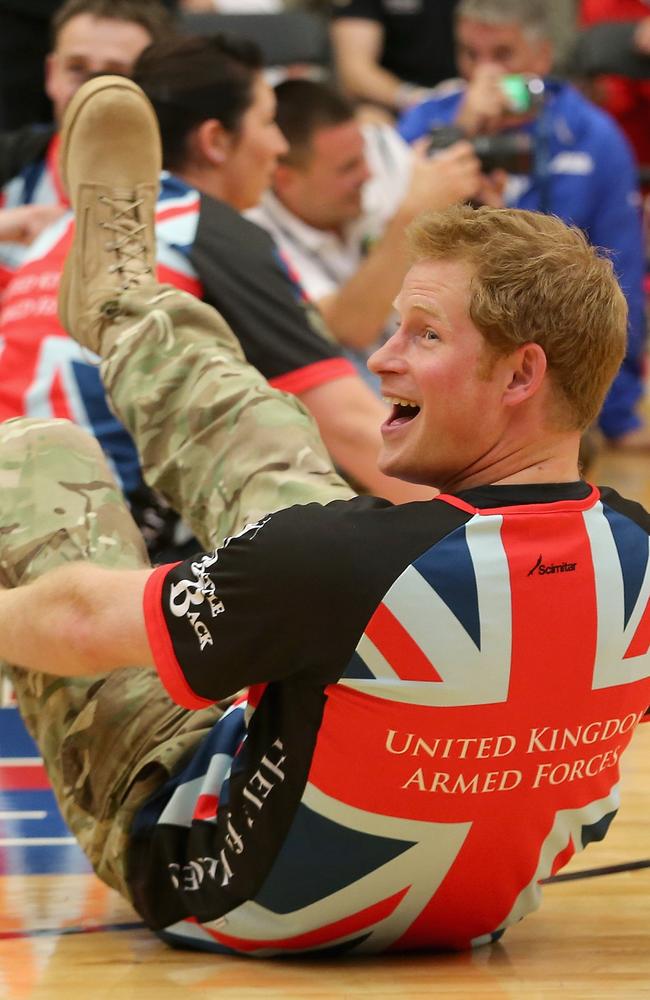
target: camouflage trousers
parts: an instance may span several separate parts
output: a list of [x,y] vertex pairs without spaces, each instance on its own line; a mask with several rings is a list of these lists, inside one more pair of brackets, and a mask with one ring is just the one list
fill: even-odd
[[[153,286],[124,296],[124,316],[107,333],[102,373],[113,407],[138,444],[145,477],[181,513],[203,545],[209,549],[262,514],[295,503],[350,497],[350,488],[335,474],[313,422],[298,401],[274,390],[245,361],[238,343],[220,316],[194,298],[169,288]],[[100,878],[129,898],[125,867],[129,829],[135,812],[169,775],[179,769],[223,712],[219,706],[191,712],[172,703],[154,671],[127,669],[93,679],[64,679],[7,665],[22,716],[39,747],[63,816]],[[110,568],[142,568],[148,561],[140,535],[94,439],[67,421],[19,419],[0,424],[0,584],[15,587],[66,561],[88,559]]]

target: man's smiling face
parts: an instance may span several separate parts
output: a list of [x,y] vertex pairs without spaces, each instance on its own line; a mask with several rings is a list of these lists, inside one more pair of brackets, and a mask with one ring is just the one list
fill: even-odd
[[462,260],[442,260],[416,263],[408,272],[395,305],[401,317],[397,331],[370,359],[369,368],[381,377],[383,395],[392,406],[391,413],[381,429],[383,441],[379,464],[383,472],[401,479],[444,488],[461,483],[468,473],[476,473],[488,462],[506,426],[507,413],[503,406],[503,392],[510,379],[507,359],[495,359],[489,351],[483,336],[471,321],[468,311],[472,267]]

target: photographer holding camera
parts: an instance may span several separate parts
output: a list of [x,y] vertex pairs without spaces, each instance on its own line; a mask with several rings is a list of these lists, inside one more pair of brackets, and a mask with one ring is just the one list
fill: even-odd
[[644,259],[636,162],[627,141],[613,120],[566,82],[549,78],[553,55],[545,0],[460,0],[456,11],[455,34],[458,67],[464,79],[444,96],[426,101],[405,114],[397,127],[409,143],[428,135],[431,147],[439,149],[462,135],[470,139],[485,169],[500,165],[510,172],[504,195],[507,206],[552,213],[584,230],[592,244],[608,249],[629,306],[628,346],[626,357],[601,411],[599,425],[606,438],[619,448],[650,450],[650,434],[634,411],[643,391],[642,365],[645,346],[645,323],[643,289]]

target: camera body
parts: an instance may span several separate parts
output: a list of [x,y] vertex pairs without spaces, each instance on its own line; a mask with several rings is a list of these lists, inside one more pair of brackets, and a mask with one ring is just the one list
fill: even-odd
[[[515,131],[478,135],[468,139],[461,130],[452,125],[432,129],[429,139],[428,154],[432,155],[460,140],[470,141],[481,164],[482,172],[487,173],[495,169],[502,169],[513,174],[530,174],[534,166],[534,144],[530,135]],[[535,115],[542,107],[545,96],[545,83],[540,77],[521,74],[510,74],[502,77],[500,83],[507,100],[508,112],[517,115]]]
[[534,164],[534,147],[532,137],[526,133],[508,132],[475,136],[468,139],[460,128],[453,126],[442,126],[431,130],[427,150],[428,155],[432,155],[461,140],[467,141],[471,144],[478,159],[483,173],[489,173],[497,168],[513,174],[531,174]]

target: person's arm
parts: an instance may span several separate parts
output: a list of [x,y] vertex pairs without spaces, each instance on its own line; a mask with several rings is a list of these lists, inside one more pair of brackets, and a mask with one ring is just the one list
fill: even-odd
[[464,83],[445,97],[426,99],[406,111],[399,117],[395,127],[397,132],[409,145],[429,136],[432,129],[452,126],[461,100],[464,92]]
[[368,19],[342,17],[334,21],[331,27],[331,35],[339,79],[343,87],[352,97],[375,102],[397,110],[403,109],[405,105],[400,103],[400,96],[405,93],[403,82],[396,76],[379,65],[384,39],[384,29],[380,22]]
[[143,592],[151,570],[110,570],[79,562],[57,568],[28,584],[9,590],[0,590],[0,658],[26,668],[45,671],[64,676],[92,676],[128,666],[152,666],[153,660],[146,633],[143,609]]
[[385,498],[395,503],[431,499],[437,491],[431,488],[407,483],[385,475],[378,470],[377,460],[381,442],[379,427],[387,416],[387,408],[358,376],[351,375],[321,384],[298,394],[301,401],[312,414],[318,424],[321,436],[334,462],[357,486],[374,495]]
[[27,245],[31,244],[42,231],[62,216],[66,211],[65,207],[58,205],[48,205],[31,204],[10,208],[0,209],[0,242],[12,242]]
[[375,341],[385,326],[408,266],[405,230],[412,220],[422,212],[443,209],[452,204],[476,196],[482,182],[480,164],[469,143],[456,143],[432,159],[427,159],[423,149],[414,152],[410,182],[402,201],[380,240],[374,246],[355,274],[336,291],[318,300],[317,304],[329,329],[340,343],[354,349],[367,347]]

